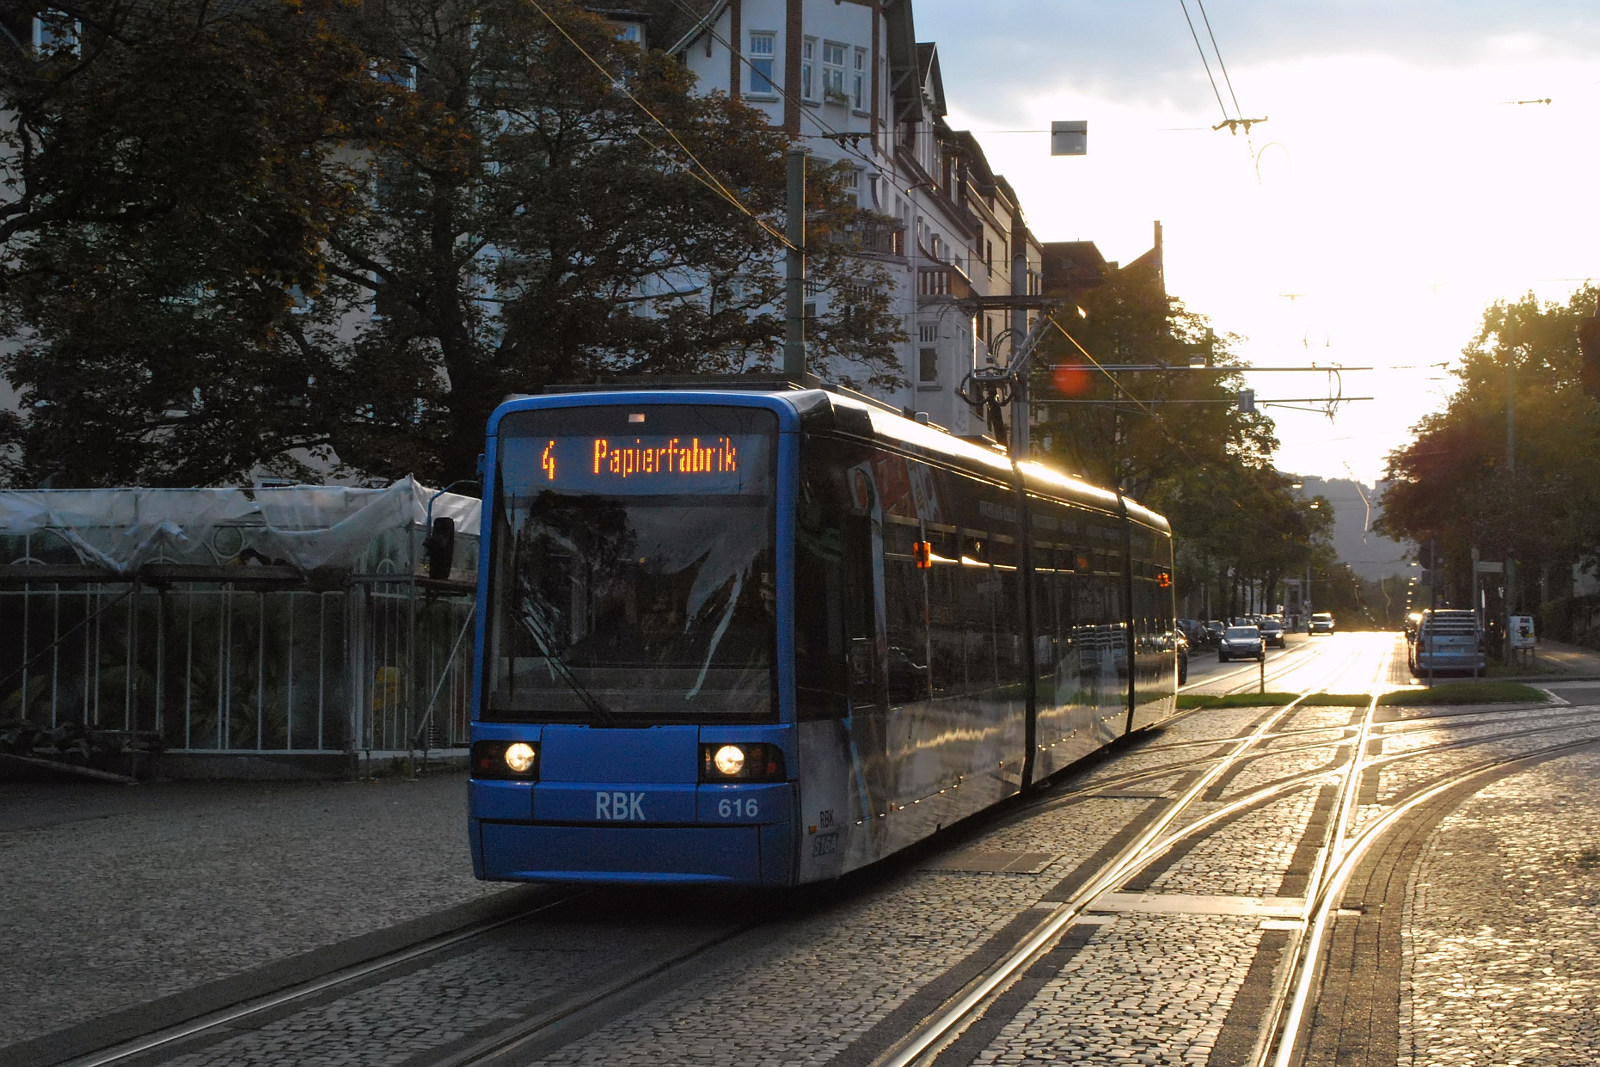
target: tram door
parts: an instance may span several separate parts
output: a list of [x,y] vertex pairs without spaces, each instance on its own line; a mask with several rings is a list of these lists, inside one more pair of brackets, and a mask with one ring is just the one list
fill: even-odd
[[886,855],[883,819],[876,817],[887,805],[885,720],[888,696],[884,630],[881,517],[870,475],[865,477],[859,449],[824,439],[810,439],[807,446],[798,513],[795,602],[796,694],[800,735],[800,877],[804,880],[832,877]]
[[855,844],[865,850],[864,861],[870,862],[887,854],[886,820],[879,816],[887,813],[890,798],[887,723],[889,700],[884,570],[881,516],[874,514],[848,516],[844,529],[844,612],[849,654],[850,715],[848,720],[853,793],[861,840]]

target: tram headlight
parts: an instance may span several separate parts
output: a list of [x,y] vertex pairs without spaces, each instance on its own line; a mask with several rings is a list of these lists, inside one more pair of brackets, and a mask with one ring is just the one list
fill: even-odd
[[506,765],[514,774],[523,775],[532,770],[536,762],[536,750],[529,744],[525,742],[515,742],[506,748],[503,759]]
[[538,778],[539,751],[538,744],[523,741],[486,740],[475,742],[471,749],[471,773],[474,778],[487,779],[531,780]]
[[724,745],[716,748],[712,756],[712,763],[715,770],[720,774],[726,777],[736,777],[743,771],[746,761],[746,757],[743,749],[736,745]]
[[787,779],[782,751],[776,744],[754,743],[701,744],[701,781],[706,783],[727,782],[763,782],[782,781]]

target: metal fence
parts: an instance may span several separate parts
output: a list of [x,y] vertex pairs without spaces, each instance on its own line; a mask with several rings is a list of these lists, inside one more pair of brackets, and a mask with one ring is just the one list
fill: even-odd
[[450,747],[466,743],[472,595],[431,591],[403,578],[360,582],[341,590],[250,588],[230,583],[41,583],[0,589],[0,677],[0,721],[22,720],[47,731],[69,724],[158,736],[167,751],[246,752],[319,752]]
[[[396,752],[466,744],[478,501],[402,480],[384,489],[312,486],[213,489],[0,490],[0,727],[20,734],[81,729],[126,734],[167,752],[221,754]],[[449,536],[425,541],[436,518]]]

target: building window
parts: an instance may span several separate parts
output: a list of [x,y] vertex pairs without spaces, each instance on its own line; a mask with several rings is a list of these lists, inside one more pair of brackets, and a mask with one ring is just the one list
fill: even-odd
[[862,171],[858,168],[852,168],[844,178],[845,189],[854,204],[861,206],[861,181]]
[[854,51],[854,68],[852,74],[852,106],[856,111],[868,111],[867,49],[857,48]]
[[833,42],[823,42],[823,85],[825,96],[842,101],[847,101],[845,75],[847,46]]
[[413,91],[417,88],[418,62],[414,56],[404,54],[395,58],[382,60],[374,59],[370,61],[371,74],[378,81],[398,89]]
[[776,34],[772,32],[758,32],[752,31],[749,36],[749,47],[747,55],[749,68],[749,85],[748,92],[753,95],[772,95],[776,93],[774,78],[774,67],[776,48]]
[[801,70],[800,74],[802,99],[809,101],[817,100],[817,87],[815,69],[816,38],[804,38],[802,44]]
[[918,373],[918,384],[936,384],[939,379],[939,369],[938,350],[934,347],[924,346],[919,348]]
[[47,10],[34,18],[32,25],[32,46],[40,55],[56,53],[78,54],[81,29],[80,23],[62,11]]
[[644,25],[639,21],[610,20],[610,24],[615,32],[619,40],[644,47]]

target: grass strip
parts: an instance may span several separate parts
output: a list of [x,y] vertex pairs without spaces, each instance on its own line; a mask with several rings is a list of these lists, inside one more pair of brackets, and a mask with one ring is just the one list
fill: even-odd
[[1430,688],[1398,690],[1383,695],[1379,700],[1380,704],[1388,706],[1426,706],[1443,704],[1518,703],[1542,703],[1548,700],[1547,694],[1536,688],[1516,681],[1467,681],[1437,684]]
[[[1465,681],[1435,685],[1430,688],[1396,690],[1382,695],[1377,702],[1385,706],[1418,706],[1497,703],[1543,703],[1548,699],[1543,692],[1525,684],[1501,681]],[[1272,706],[1286,704],[1295,699],[1294,693],[1269,692],[1263,693],[1205,694],[1178,694],[1177,702],[1178,709],[1197,709]],[[1365,706],[1371,698],[1366,694],[1316,693],[1300,703],[1306,707]]]

